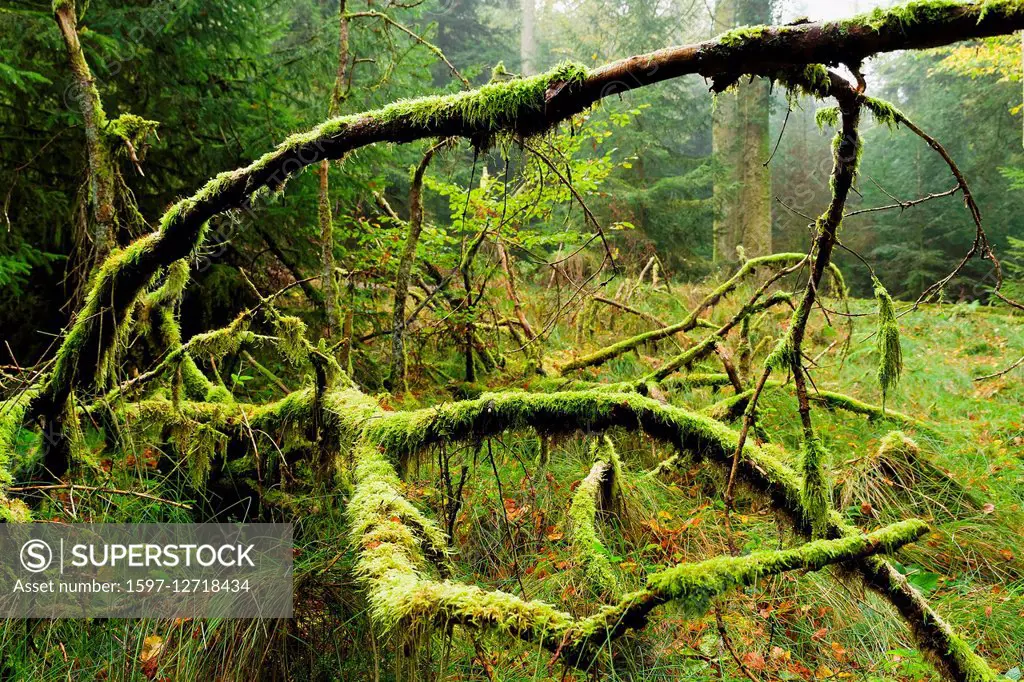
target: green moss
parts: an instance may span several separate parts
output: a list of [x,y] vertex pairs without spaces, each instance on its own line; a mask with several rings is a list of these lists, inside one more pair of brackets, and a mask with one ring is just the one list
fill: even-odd
[[[481,438],[483,432],[475,419],[485,416],[500,423],[528,422],[530,409],[540,412],[560,403],[563,410],[579,415],[598,415],[614,408],[604,402],[608,396],[578,393],[534,396],[526,394],[492,394],[478,400],[409,415],[383,415],[367,423],[355,448],[354,494],[348,508],[350,535],[357,554],[356,576],[366,591],[373,622],[386,632],[411,632],[432,624],[458,624],[510,634],[560,652],[571,662],[586,646],[600,643],[644,622],[644,615],[659,604],[679,600],[689,612],[700,611],[718,594],[766,575],[799,568],[812,569],[881,551],[890,551],[920,536],[928,527],[917,520],[897,524],[871,534],[810,543],[796,549],[737,557],[721,557],[697,564],[680,566],[649,576],[646,589],[633,592],[589,618],[578,621],[542,601],[525,601],[511,594],[430,578],[425,560],[429,546],[446,547],[442,533],[406,500],[389,452],[397,441],[409,447],[410,438],[426,439],[429,431],[455,436],[460,428]],[[597,508],[597,491],[614,465],[613,450],[607,440],[595,453],[595,466],[577,491],[570,513],[575,541],[591,536]],[[645,408],[659,412],[662,423],[700,430],[705,437],[726,437],[728,430],[674,408],[651,405],[651,401],[632,395],[613,396],[619,405],[639,412]],[[762,460],[758,465],[772,470],[771,460]]]
[[278,339],[277,344],[283,355],[293,364],[297,365],[302,363],[307,358],[306,339],[307,326],[300,318],[293,316],[274,316],[272,320]]
[[728,375],[723,373],[711,373],[694,372],[679,376],[674,376],[666,379],[659,385],[666,390],[686,390],[703,387],[718,387],[730,385],[731,381]]
[[820,131],[826,127],[837,127],[839,124],[840,110],[838,106],[831,106],[818,109],[815,115],[815,122]]
[[[109,303],[107,297],[112,295],[117,277],[120,271],[138,262],[142,255],[152,250],[154,242],[159,238],[156,233],[140,238],[124,249],[115,249],[98,269],[90,285],[89,290],[72,326],[56,354],[53,371],[48,380],[50,386],[71,387],[71,376],[77,371],[78,359],[90,334],[92,325],[97,324],[98,319],[105,317]],[[112,343],[100,350],[96,375],[97,383],[104,384],[112,377],[119,361],[121,353],[126,346],[131,323],[131,306],[114,312],[114,331]]]
[[175,420],[170,429],[172,441],[184,459],[193,483],[197,488],[201,488],[206,482],[212,466],[212,461],[219,451],[223,451],[223,447],[227,440],[223,433],[208,424],[181,417]]
[[23,500],[9,498],[4,494],[0,492],[0,521],[7,523],[27,523],[32,521],[32,512]]
[[584,573],[591,585],[600,593],[614,593],[618,582],[609,559],[610,553],[600,538],[595,525],[600,511],[611,509],[621,495],[620,487],[621,464],[613,443],[608,437],[594,440],[591,450],[594,463],[587,477],[582,480],[574,493],[567,517],[567,532],[575,554],[584,565]]
[[12,480],[13,457],[19,433],[25,418],[26,411],[30,403],[37,396],[37,391],[30,389],[5,401],[0,401],[0,489],[9,486]]
[[249,311],[244,311],[225,327],[193,336],[188,343],[188,349],[198,357],[211,357],[218,359],[238,352],[242,345],[252,343],[255,339],[255,334],[248,330],[250,316]]
[[780,70],[771,74],[771,79],[781,85],[787,90],[791,106],[796,106],[795,98],[799,95],[803,95],[819,99],[824,99],[830,97],[831,81],[827,68],[821,64],[809,64],[803,67],[797,67]]
[[880,125],[884,125],[890,129],[895,129],[901,121],[905,120],[904,114],[892,104],[883,100],[871,97],[865,96],[862,99],[863,106],[872,114],[875,121]]
[[788,371],[799,361],[791,334],[787,332],[785,336],[779,340],[773,350],[770,352],[765,361],[765,366],[777,371]]
[[837,540],[819,540],[788,550],[756,552],[740,557],[723,556],[693,564],[684,564],[650,575],[647,581],[647,589],[665,598],[671,598],[682,604],[688,614],[694,616],[704,613],[714,598],[731,589],[752,583],[762,577],[792,570],[818,570],[828,565],[879,552],[887,553],[915,540],[928,531],[928,525],[922,521],[912,520],[894,524],[869,534],[859,534]]
[[946,653],[958,661],[960,669],[966,672],[965,682],[995,682],[1002,680],[1009,679],[1009,677],[999,675],[979,656],[973,650],[970,645],[950,629],[947,637],[951,648]]
[[901,31],[924,21],[941,21],[951,17],[949,11],[963,8],[965,3],[954,0],[918,0],[886,9],[878,8],[867,14],[854,17],[839,24],[844,25],[866,25],[875,31],[890,30]]
[[145,119],[134,114],[126,113],[113,120],[106,123],[103,132],[112,138],[121,142],[122,153],[128,156],[135,156],[135,160],[141,157],[149,136],[155,133],[160,122]]
[[76,396],[73,391],[65,403],[62,418],[62,430],[69,446],[72,461],[78,463],[89,461],[89,454],[86,446],[84,432],[79,419]]
[[939,437],[938,433],[932,426],[925,422],[905,414],[877,406],[846,395],[823,389],[811,392],[808,396],[810,400],[824,405],[829,409],[840,409],[866,416],[871,420],[883,420],[907,428],[911,428],[928,434],[934,437]]
[[811,436],[804,439],[800,462],[802,478],[801,498],[806,519],[816,537],[824,537],[828,531],[828,515],[831,507],[830,498],[831,483],[826,472],[828,453],[817,437]]
[[764,25],[759,25],[755,26],[743,26],[732,30],[718,37],[718,42],[725,47],[737,47],[749,42],[761,41],[770,30],[771,27]]
[[895,313],[893,300],[885,288],[877,278],[873,278],[874,292],[878,305],[878,326],[876,340],[876,344],[879,355],[879,365],[877,374],[878,382],[883,394],[883,412],[888,392],[898,385],[903,370],[903,362],[900,335]]

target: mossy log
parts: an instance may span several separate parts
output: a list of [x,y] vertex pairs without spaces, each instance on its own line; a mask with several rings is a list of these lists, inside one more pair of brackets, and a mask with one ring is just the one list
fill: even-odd
[[600,540],[595,525],[602,513],[607,514],[617,505],[621,504],[620,478],[621,466],[618,455],[610,438],[606,435],[601,439],[595,440],[592,446],[594,462],[587,476],[582,480],[574,493],[568,514],[567,532],[575,553],[584,564],[584,572],[588,580],[597,591],[613,594],[616,588],[617,580],[610,563],[610,552]]

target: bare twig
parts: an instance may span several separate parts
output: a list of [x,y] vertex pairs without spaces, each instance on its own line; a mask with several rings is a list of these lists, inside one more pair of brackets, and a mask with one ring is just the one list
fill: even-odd
[[63,484],[49,484],[8,487],[7,492],[23,492],[67,490],[72,493],[76,490],[87,492],[128,495],[150,500],[176,507],[186,509],[192,509],[190,505],[170,500],[144,492],[111,488],[91,486],[71,483]]
[[1021,358],[1005,369],[998,372],[973,379],[976,382],[996,378],[1007,374],[1018,367],[1024,364],[1024,357]]

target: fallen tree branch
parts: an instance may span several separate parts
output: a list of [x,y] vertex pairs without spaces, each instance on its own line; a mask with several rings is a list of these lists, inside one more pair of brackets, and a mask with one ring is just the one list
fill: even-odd
[[757,268],[762,266],[785,265],[806,260],[806,254],[782,253],[752,259],[745,262],[736,273],[705,297],[697,307],[683,320],[678,323],[634,336],[574,360],[561,367],[561,374],[592,366],[596,366],[642,345],[663,339],[681,332],[689,331],[697,327],[700,321],[699,316],[705,311],[715,305],[725,296],[733,291],[743,279],[755,272]]
[[600,513],[610,511],[618,503],[620,467],[619,457],[611,440],[605,436],[593,443],[592,450],[594,462],[587,476],[582,480],[574,493],[568,514],[567,532],[575,554],[584,564],[584,574],[598,592],[614,593],[617,583],[609,559],[610,552],[602,544],[595,528],[595,524]]
[[[854,533],[840,539],[815,541],[790,550],[760,552],[741,557],[719,557],[694,564],[683,564],[648,576],[646,587],[584,619],[576,619],[542,601],[527,601],[502,591],[487,591],[472,585],[450,581],[438,581],[423,577],[421,541],[410,529],[411,522],[421,525],[422,537],[443,542],[443,534],[419,514],[401,495],[399,478],[374,438],[383,432],[370,425],[356,447],[355,491],[350,505],[351,537],[357,553],[356,574],[367,592],[372,620],[386,632],[410,633],[426,622],[446,626],[457,624],[473,629],[495,630],[541,645],[572,665],[590,669],[601,646],[629,630],[644,627],[648,615],[655,607],[672,601],[679,602],[690,617],[702,614],[716,597],[736,587],[753,583],[760,577],[798,569],[817,570],[825,566],[894,550],[926,533],[927,525],[920,521],[905,521],[868,534]],[[406,647],[415,644],[407,638]]]

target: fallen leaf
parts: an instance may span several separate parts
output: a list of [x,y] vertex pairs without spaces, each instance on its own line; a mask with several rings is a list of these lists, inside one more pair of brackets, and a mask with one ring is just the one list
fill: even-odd
[[835,672],[825,665],[821,665],[815,672],[815,679],[827,679],[831,678],[835,676]]
[[142,650],[140,654],[140,660],[144,662],[152,659],[158,656],[162,650],[164,645],[164,639],[158,635],[149,635],[144,640]]
[[743,656],[745,666],[756,671],[764,671],[766,667],[766,662],[762,654],[758,652],[748,652]]

